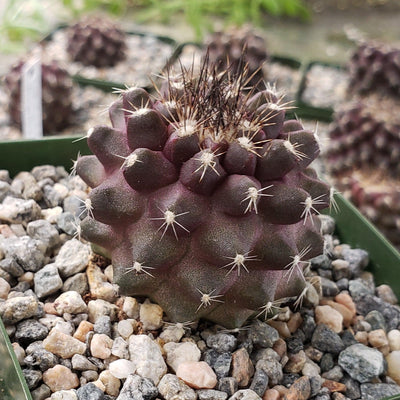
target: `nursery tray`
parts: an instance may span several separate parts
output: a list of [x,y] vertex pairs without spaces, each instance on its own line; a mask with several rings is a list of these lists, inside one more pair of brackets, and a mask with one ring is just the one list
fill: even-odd
[[345,71],[345,67],[342,65],[334,64],[326,62],[314,61],[309,63],[305,66],[301,80],[298,89],[296,96],[296,105],[298,108],[295,113],[300,117],[307,119],[314,119],[327,122],[331,122],[332,120],[334,110],[333,107],[317,107],[310,104],[304,100],[303,95],[306,88],[307,82],[307,76],[313,66],[318,65],[326,67],[332,68]]
[[[80,74],[73,74],[72,79],[77,83],[83,86],[92,86],[100,89],[106,92],[111,92],[117,89],[126,89],[126,83],[119,81],[120,82],[115,81],[105,80],[94,78],[89,78],[84,75]],[[176,53],[178,48],[177,43],[174,39],[166,36],[147,33],[135,31],[125,31],[126,36],[127,35],[139,36],[144,37],[151,37],[159,40],[160,41],[171,45],[173,48],[172,54]],[[42,39],[42,43],[48,42],[52,40],[53,35],[58,31],[69,27],[64,24],[59,26],[55,29],[49,34]],[[166,61],[165,65],[161,71],[155,71],[155,73],[161,73],[167,66],[169,61]],[[152,85],[150,84],[143,87],[148,90],[152,89]]]
[[[349,244],[353,247],[364,249],[368,251],[370,258],[370,263],[368,268],[374,275],[378,284],[386,283],[390,285],[398,297],[400,297],[400,255],[396,250],[370,222],[365,219],[355,207],[340,194],[335,194],[336,199],[340,212],[331,211],[330,214],[335,218],[337,233],[341,241]],[[39,140],[25,140],[0,142],[0,169],[9,169],[11,177],[21,171],[28,171],[38,165],[48,164],[65,167],[68,171],[72,165],[72,160],[76,159],[78,152],[83,155],[90,153],[86,140],[76,140],[80,137],[49,137]],[[15,399],[28,400],[32,399],[10,343],[8,336],[0,319],[0,354],[1,358],[0,381],[0,399]],[[400,400],[400,394],[386,399],[387,400]]]

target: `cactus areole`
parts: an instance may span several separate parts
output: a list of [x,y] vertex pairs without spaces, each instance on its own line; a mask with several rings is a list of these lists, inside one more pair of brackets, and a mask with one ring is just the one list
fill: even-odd
[[183,71],[180,77],[168,77],[155,98],[139,87],[122,91],[119,99],[110,106],[109,113],[112,126],[97,126],[88,131],[87,140],[93,155],[79,157],[75,164],[77,173],[92,189],[85,204],[89,212],[81,224],[83,237],[106,250],[112,260],[115,281],[120,287],[121,294],[147,297],[160,304],[171,321],[182,323],[204,318],[229,328],[240,327],[251,315],[268,313],[283,298],[304,294],[308,283],[303,273],[308,264],[307,260],[323,252],[323,241],[316,213],[330,204],[330,187],[319,180],[309,165],[319,153],[316,135],[304,129],[298,120],[285,121],[285,106],[280,98],[270,89],[256,93],[246,91],[245,71],[236,77],[228,72],[217,73],[205,63],[199,76],[193,76],[190,71]]

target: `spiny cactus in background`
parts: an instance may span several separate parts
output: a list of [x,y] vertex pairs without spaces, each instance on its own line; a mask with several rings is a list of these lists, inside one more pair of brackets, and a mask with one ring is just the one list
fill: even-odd
[[84,65],[97,67],[97,68],[114,66],[125,58],[126,47],[125,38],[125,33],[118,28],[114,23],[103,17],[87,17],[79,22],[68,28],[67,51],[73,61],[80,62]]
[[114,278],[122,294],[148,297],[160,305],[172,321],[183,322],[204,318],[228,327],[239,327],[251,314],[267,312],[283,298],[303,294],[309,284],[303,274],[309,259],[323,253],[323,240],[319,232],[319,220],[314,214],[330,204],[330,188],[319,180],[309,165],[319,153],[317,138],[296,120],[285,121],[285,109],[280,98],[270,91],[243,93],[246,82],[245,76],[207,69],[207,60],[198,77],[185,70],[179,78],[169,77],[156,98],[152,99],[144,89],[136,88],[127,89],[109,109],[112,126],[96,126],[88,132],[87,142],[94,155],[79,157],[75,164],[76,172],[92,189],[85,203],[89,214],[81,223],[82,236],[104,249],[112,259]]
[[385,172],[368,169],[355,171],[349,176],[344,176],[339,178],[337,185],[344,195],[351,199],[364,215],[369,218],[392,243],[400,249],[400,186],[399,179],[390,177]]
[[400,109],[400,101],[389,98],[385,98],[378,96],[371,96],[356,100],[345,105],[335,113],[333,125],[330,134],[331,141],[327,155],[332,174],[337,174],[343,171],[367,167],[380,169],[395,177],[400,177],[400,116],[392,110]]
[[400,96],[400,48],[393,47],[386,44],[372,43],[365,42],[356,49],[349,62],[348,67],[350,76],[349,85],[349,91],[362,94],[370,92],[381,92],[386,95],[390,95]]
[[245,63],[248,68],[250,80],[248,85],[255,86],[263,85],[264,75],[262,67],[267,60],[268,56],[266,48],[266,43],[264,39],[247,28],[243,28],[224,32],[216,32],[210,36],[206,42],[205,49],[211,63],[216,65],[216,68],[220,71],[226,71],[228,67],[234,73],[240,73]]
[[[67,71],[54,61],[42,61],[41,67],[42,75],[42,101],[43,123],[43,130],[45,134],[55,133],[59,130],[62,129],[69,123],[72,112],[72,95],[73,83]],[[9,95],[9,101],[8,108],[11,121],[21,127],[21,77],[22,69],[26,60],[20,60],[17,64],[13,66],[4,79],[6,89]]]

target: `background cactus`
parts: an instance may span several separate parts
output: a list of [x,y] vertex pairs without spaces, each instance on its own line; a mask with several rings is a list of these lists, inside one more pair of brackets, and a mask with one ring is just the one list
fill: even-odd
[[113,66],[125,58],[126,43],[125,42],[125,34],[114,24],[106,18],[102,17],[87,17],[72,26],[68,30],[67,47],[67,51],[73,61],[80,62],[87,66],[94,66],[98,68]]
[[[72,95],[73,83],[67,71],[54,61],[42,61],[41,70],[42,68],[42,101],[43,123],[43,130],[44,134],[55,133],[69,123],[72,111]],[[9,95],[9,101],[8,108],[11,121],[21,127],[21,71],[26,60],[22,60],[14,65],[4,79],[5,86]]]
[[273,301],[303,293],[308,283],[302,274],[309,259],[323,252],[323,239],[319,232],[319,219],[313,215],[329,204],[331,189],[320,181],[309,165],[320,152],[316,137],[296,120],[284,121],[285,111],[279,98],[271,91],[243,94],[245,77],[208,70],[206,62],[197,78],[186,72],[177,78],[169,78],[155,100],[143,89],[133,88],[122,93],[120,99],[110,106],[111,126],[96,126],[87,133],[88,144],[94,155],[79,157],[75,164],[77,173],[92,189],[85,203],[88,215],[81,223],[83,237],[104,249],[111,256],[114,269],[114,279],[123,294],[146,296],[159,303],[172,321],[183,322],[203,317],[228,327],[238,327],[255,312],[267,314]]
[[392,178],[383,172],[379,172],[369,169],[355,171],[349,176],[345,176],[341,177],[338,183],[338,188],[359,208],[361,212],[373,222],[380,230],[396,247],[400,249],[400,186],[398,178]]
[[356,49],[351,58],[348,67],[350,76],[349,87],[350,91],[363,94],[364,93],[380,91],[385,94],[400,96],[400,49],[386,44],[372,43],[364,42]]
[[331,140],[327,155],[332,175],[339,175],[343,172],[361,168],[377,168],[394,177],[400,177],[400,118],[393,110],[400,109],[400,102],[392,98],[386,98],[373,95],[347,103],[334,114],[334,121],[330,133]]
[[264,77],[264,73],[262,67],[268,58],[266,47],[266,43],[264,39],[247,28],[236,29],[225,32],[215,32],[209,37],[205,44],[205,52],[207,52],[210,62],[215,65],[219,71],[225,71],[228,67],[234,73],[239,73],[244,64],[247,64],[249,73],[248,74],[250,81],[248,86],[253,86],[262,85]]

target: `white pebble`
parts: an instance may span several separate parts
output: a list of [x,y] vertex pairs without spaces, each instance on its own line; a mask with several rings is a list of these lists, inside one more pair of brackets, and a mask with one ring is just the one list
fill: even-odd
[[126,379],[128,375],[133,374],[134,374],[136,370],[136,366],[135,365],[132,361],[124,359],[120,359],[110,363],[109,368],[110,373],[116,378],[121,379]]

